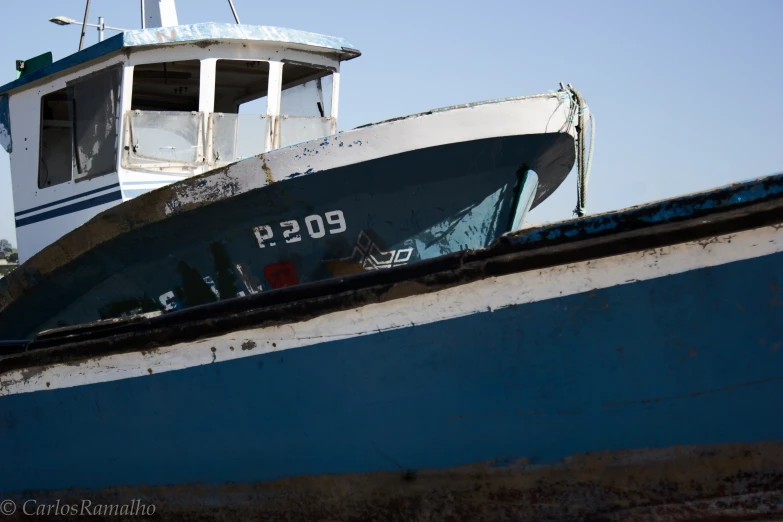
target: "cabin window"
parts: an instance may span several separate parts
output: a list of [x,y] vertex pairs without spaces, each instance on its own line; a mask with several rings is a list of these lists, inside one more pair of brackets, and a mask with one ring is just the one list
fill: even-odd
[[120,99],[121,67],[116,66],[70,81],[65,88],[43,96],[41,100],[41,119],[38,186],[44,188],[74,180],[79,180],[116,172],[118,115]]
[[315,139],[333,134],[335,130],[334,121],[331,117],[332,75],[333,69],[316,67],[311,65],[292,62],[284,62],[283,69],[279,134],[281,147]]
[[69,83],[67,89],[71,112],[73,148],[73,178],[79,180],[116,172],[117,152],[117,132],[120,101],[121,67],[117,66],[80,78]]
[[201,134],[203,126],[199,109],[200,64],[198,60],[182,61],[138,65],[134,67],[131,103],[131,110],[128,116],[128,133],[126,144],[128,163],[138,167],[166,167],[175,164],[196,165],[201,163]]
[[71,181],[73,168],[71,112],[69,108],[68,94],[66,88],[44,95],[41,99],[41,119],[39,151],[38,187],[41,189]]
[[195,60],[147,64],[134,66],[131,110],[150,111],[191,112],[199,110],[200,60]]
[[218,60],[216,64],[214,110],[210,118],[213,162],[227,163],[263,153],[267,128],[267,100],[269,76],[269,63],[262,61]]

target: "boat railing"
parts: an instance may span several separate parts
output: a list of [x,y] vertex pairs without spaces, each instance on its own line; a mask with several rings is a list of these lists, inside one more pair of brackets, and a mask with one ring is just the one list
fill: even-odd
[[283,147],[331,135],[335,133],[336,122],[334,118],[328,117],[306,116],[284,116],[279,117],[279,147]]
[[211,164],[222,165],[261,154],[267,151],[328,136],[336,131],[335,119],[330,117],[306,116],[292,116],[284,115],[277,117],[261,114],[246,114],[212,113],[209,121],[207,142],[211,148],[207,155]]
[[260,154],[265,151],[266,136],[269,131],[268,126],[269,117],[265,114],[247,114],[211,113],[208,134],[208,141],[211,145],[211,156],[212,163],[222,165]]
[[156,111],[133,110],[128,112],[126,122],[125,167],[150,168],[180,166],[198,166],[204,163],[203,144],[203,114],[198,112]]
[[124,167],[129,168],[189,168],[205,165],[224,165],[263,153],[267,151],[328,136],[336,132],[336,119],[328,116],[292,116],[284,115],[277,117],[261,114],[210,113],[206,125],[201,112],[152,111],[133,110],[126,114],[126,134]]

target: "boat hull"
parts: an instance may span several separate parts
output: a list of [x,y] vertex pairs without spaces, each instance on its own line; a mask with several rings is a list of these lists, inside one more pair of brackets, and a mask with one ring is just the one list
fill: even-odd
[[[527,209],[545,199],[562,181],[574,164],[574,129],[569,117],[573,102],[564,92],[450,108],[381,123],[278,150],[223,167],[134,198],[104,212],[26,261],[9,279],[0,283],[0,339],[26,339],[43,330],[153,312],[167,312],[278,288],[418,261],[457,251],[485,247],[520,221]],[[534,171],[537,187],[525,176]]]
[[[361,295],[376,295],[376,301],[325,309],[314,299],[305,310],[289,304],[255,327],[224,311],[205,326],[194,313],[166,335],[149,326],[134,342],[126,330],[105,341],[105,356],[85,357],[98,341],[85,339],[78,368],[56,363],[78,339],[62,340],[51,354],[27,355],[28,367],[12,370],[5,360],[0,380],[2,495],[21,500],[33,490],[42,498],[55,498],[71,487],[71,499],[139,498],[159,511],[219,517],[231,513],[276,518],[366,520],[370,515],[389,520],[656,520],[740,519],[783,512],[783,420],[777,415],[783,386],[783,234],[779,225],[747,225],[749,219],[780,220],[780,206],[748,213],[738,202],[783,192],[783,178],[729,194],[699,199],[699,204],[662,203],[636,214],[636,222],[660,226],[660,232],[630,233],[620,217],[529,231],[455,269],[454,278],[430,269],[390,286],[366,287]],[[596,236],[567,255],[568,237]],[[519,245],[544,241],[552,246],[529,254]],[[724,227],[724,234],[703,234],[703,227]],[[690,213],[693,223],[680,223]]]
[[488,139],[419,150],[287,180],[186,213],[175,215],[150,227],[142,227],[92,249],[12,303],[0,315],[0,338],[21,339],[46,329],[148,312],[166,312],[288,286],[421,261],[456,251],[483,248],[511,228],[526,175],[525,159],[548,149],[573,150],[570,137],[565,133]]

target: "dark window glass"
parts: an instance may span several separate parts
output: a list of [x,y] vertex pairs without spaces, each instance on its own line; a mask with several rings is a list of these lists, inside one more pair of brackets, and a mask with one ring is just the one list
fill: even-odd
[[116,172],[118,116],[120,112],[120,100],[121,66],[116,66],[76,80],[68,85],[68,96],[70,100],[71,118],[73,125],[73,135],[75,167],[74,179],[81,179]]
[[200,62],[196,60],[146,64],[134,66],[132,101],[132,110],[151,111],[168,111],[191,112],[199,110]]
[[66,88],[46,95],[41,98],[41,119],[39,149],[38,187],[42,189],[70,181],[72,177],[72,125]]

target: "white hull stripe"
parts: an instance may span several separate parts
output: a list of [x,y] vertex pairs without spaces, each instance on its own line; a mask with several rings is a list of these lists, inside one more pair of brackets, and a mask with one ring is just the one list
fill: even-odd
[[562,265],[486,279],[447,289],[333,313],[291,324],[238,331],[208,339],[177,344],[149,352],[135,352],[94,358],[81,363],[12,371],[0,376],[0,396],[132,378],[273,352],[430,323],[568,295],[666,276],[771,254],[783,251],[783,234],[778,227],[766,227],[739,233],[567,265]]

